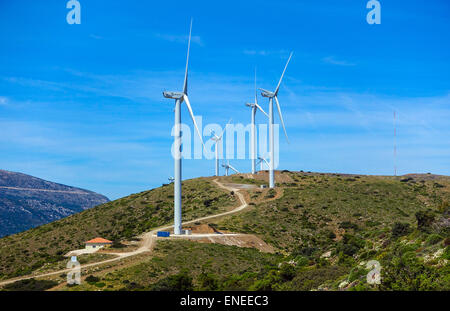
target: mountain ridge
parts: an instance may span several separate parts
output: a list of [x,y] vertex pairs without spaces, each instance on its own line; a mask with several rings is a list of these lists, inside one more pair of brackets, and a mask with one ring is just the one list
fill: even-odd
[[0,170],[0,237],[23,231],[46,223],[51,222],[110,201],[107,197],[89,190],[79,188],[49,181],[23,173]]

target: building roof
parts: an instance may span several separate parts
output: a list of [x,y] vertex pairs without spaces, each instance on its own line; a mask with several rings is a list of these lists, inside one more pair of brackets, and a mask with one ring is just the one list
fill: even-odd
[[96,238],[95,238],[91,240],[84,242],[87,244],[105,243],[112,243],[112,241],[99,237],[98,237]]

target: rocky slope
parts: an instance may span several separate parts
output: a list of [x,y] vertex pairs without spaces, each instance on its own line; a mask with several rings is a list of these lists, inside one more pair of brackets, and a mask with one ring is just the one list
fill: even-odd
[[16,233],[51,222],[109,201],[107,197],[90,191],[55,183],[21,173],[0,170],[0,237]]

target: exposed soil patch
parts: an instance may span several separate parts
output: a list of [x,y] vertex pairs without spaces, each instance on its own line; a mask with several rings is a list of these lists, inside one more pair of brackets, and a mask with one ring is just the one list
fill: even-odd
[[274,248],[266,243],[261,239],[254,235],[244,234],[234,235],[232,236],[216,234],[218,235],[205,237],[204,238],[196,239],[196,241],[203,243],[216,243],[230,246],[235,245],[233,246],[252,248],[258,249],[262,252],[273,253],[275,252]]

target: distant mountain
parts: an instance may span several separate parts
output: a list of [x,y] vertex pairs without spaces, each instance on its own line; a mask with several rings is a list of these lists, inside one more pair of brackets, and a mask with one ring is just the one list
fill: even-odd
[[55,183],[21,173],[0,170],[0,237],[12,234],[45,224],[104,203],[109,202],[109,198],[91,191],[86,190]]

